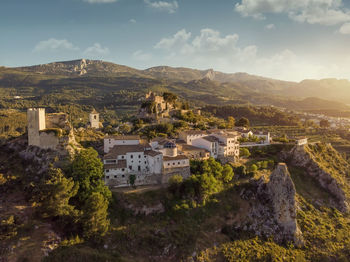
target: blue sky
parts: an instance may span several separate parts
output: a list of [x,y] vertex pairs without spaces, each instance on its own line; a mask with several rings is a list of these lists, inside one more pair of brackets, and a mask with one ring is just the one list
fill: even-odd
[[350,78],[350,1],[338,0],[158,0],[0,0],[0,65],[12,67],[83,58],[98,59],[109,61],[142,69],[159,65],[181,66],[202,69],[212,68],[224,72],[244,72],[281,79],[298,81],[308,78]]

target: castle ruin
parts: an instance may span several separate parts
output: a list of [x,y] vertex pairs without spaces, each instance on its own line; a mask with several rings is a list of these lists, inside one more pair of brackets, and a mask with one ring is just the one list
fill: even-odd
[[46,114],[44,108],[29,108],[27,111],[28,133],[28,146],[35,146],[44,149],[49,149],[57,151],[62,155],[68,155],[73,151],[72,145],[76,144],[72,128],[70,124],[68,119],[68,115],[64,113],[58,113]]

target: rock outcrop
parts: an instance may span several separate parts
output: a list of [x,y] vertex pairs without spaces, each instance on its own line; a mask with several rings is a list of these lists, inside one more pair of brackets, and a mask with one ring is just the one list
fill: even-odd
[[248,188],[243,189],[240,195],[244,199],[250,201],[250,208],[245,222],[235,228],[253,232],[258,236],[273,237],[275,241],[279,243],[292,242],[298,246],[303,246],[303,239],[302,234],[298,226],[296,218],[297,209],[296,198],[296,190],[285,163],[280,163],[272,173],[268,179],[262,177],[258,180],[253,180]]
[[[303,146],[296,146],[289,152],[282,154],[282,157],[290,163],[291,165],[302,168],[306,171],[306,173],[318,181],[319,185],[332,195],[335,199],[335,201],[332,201],[333,206],[343,212],[347,212],[349,209],[349,204],[346,195],[347,188],[346,175],[344,172],[348,167],[345,162],[343,167],[341,168],[345,170],[339,170],[339,168],[334,168],[335,173],[332,174],[328,168],[328,170],[320,164],[316,157],[313,155],[312,151],[308,145]],[[328,155],[336,161],[335,157],[340,157],[336,151],[329,145],[324,145],[326,151]],[[322,161],[327,162],[327,159],[322,159]]]

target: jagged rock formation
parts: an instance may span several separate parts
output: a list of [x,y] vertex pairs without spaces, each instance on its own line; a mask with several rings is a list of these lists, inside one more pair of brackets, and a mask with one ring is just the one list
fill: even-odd
[[140,75],[139,70],[128,67],[127,66],[119,65],[99,60],[80,59],[78,60],[57,62],[32,66],[16,68],[16,69],[27,72],[33,72],[41,74],[50,75],[55,75],[78,76],[83,76],[87,74],[92,75],[97,74],[101,76],[104,75],[116,74],[125,73],[129,73],[133,75]]
[[318,144],[313,146],[309,145],[301,146],[296,146],[289,152],[282,153],[282,157],[292,165],[302,168],[306,171],[306,173],[316,179],[322,188],[323,188],[332,195],[335,199],[332,204],[336,208],[343,212],[349,211],[349,204],[348,200],[349,198],[348,174],[350,167],[348,163],[329,145]]
[[296,198],[296,190],[285,163],[280,163],[272,173],[268,180],[262,176],[259,180],[253,180],[251,183],[249,188],[244,188],[240,194],[241,198],[250,201],[250,209],[246,218],[242,224],[236,226],[235,228],[254,232],[257,236],[273,237],[275,241],[280,243],[285,242],[292,242],[298,246],[303,246],[303,239],[302,234],[297,224],[296,215],[297,206],[295,196]]

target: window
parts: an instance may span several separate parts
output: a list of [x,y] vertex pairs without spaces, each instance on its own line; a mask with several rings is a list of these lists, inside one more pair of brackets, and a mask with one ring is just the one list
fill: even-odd
[[170,163],[168,163],[168,166],[170,166]]
[[107,173],[111,170],[107,169],[106,172]]
[[98,116],[94,115],[94,119],[97,119],[97,117]]
[[122,168],[123,173],[125,170],[125,168]]
[[141,166],[138,166],[138,171],[141,171]]
[[173,162],[173,165],[175,165],[175,162]]
[[178,162],[178,165],[180,165],[180,162]]
[[144,158],[146,158],[146,155],[144,155]]
[[133,155],[129,156],[133,159]]
[[117,175],[114,175],[114,178],[117,178]]
[[124,159],[124,156],[121,156],[122,159]]
[[148,162],[144,161],[145,164],[148,164],[146,163]]
[[132,166],[129,166],[129,169],[132,170]]
[[138,158],[141,158],[141,155],[139,155]]
[[106,176],[106,179],[109,179],[109,176]]
[[123,179],[125,176],[126,175],[122,175]]

